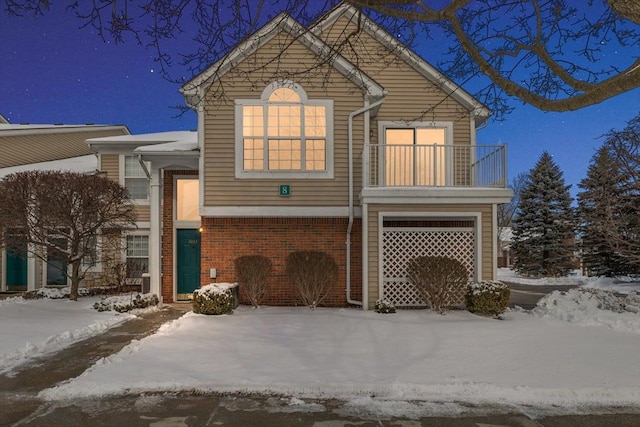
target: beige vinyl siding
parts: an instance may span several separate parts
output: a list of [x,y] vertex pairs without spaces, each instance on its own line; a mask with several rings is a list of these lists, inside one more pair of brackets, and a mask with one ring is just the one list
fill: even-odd
[[85,141],[91,138],[95,138],[128,134],[125,127],[115,127],[102,130],[83,130],[47,129],[19,132],[13,130],[9,136],[9,131],[0,132],[0,168],[8,167],[32,163],[36,163],[85,155],[92,153]]
[[135,205],[136,217],[137,215],[136,220],[138,222],[149,222],[150,220],[150,207],[147,205],[137,205],[136,207]]
[[460,205],[456,204],[440,205],[368,205],[368,229],[367,233],[368,243],[368,257],[367,261],[368,281],[368,299],[369,307],[373,307],[379,296],[379,262],[378,216],[379,212],[476,212],[480,212],[482,216],[480,232],[482,245],[481,249],[482,253],[480,260],[482,271],[482,280],[492,279],[493,269],[493,243],[494,235],[491,204],[482,204],[474,205],[470,204]]
[[99,163],[98,167],[100,171],[106,174],[106,177],[119,183],[119,154],[101,154],[99,157]]
[[[388,91],[387,95],[378,115],[370,122],[373,133],[370,143],[375,144],[378,140],[377,121],[450,121],[454,123],[454,144],[469,144],[471,139],[470,135],[470,112],[409,65],[399,58],[396,53],[391,51],[362,30],[350,39],[350,44],[355,50],[350,50],[347,45],[341,50],[341,54],[354,63]],[[325,30],[320,37],[330,45],[335,45],[335,40],[347,34],[355,34],[358,30],[344,15],[331,27]]]
[[[362,91],[338,72],[325,65],[315,64],[315,57],[300,43],[291,41],[286,35],[276,37],[264,46],[254,55],[226,74],[220,83],[224,88],[224,94],[228,101],[217,100],[215,93],[217,86],[210,88],[206,103],[209,108],[215,108],[214,112],[208,112],[205,117],[204,206],[346,206],[348,202],[347,121],[349,113],[364,106],[364,97]],[[333,99],[334,179],[269,179],[267,174],[261,179],[235,179],[235,99],[259,99],[264,88],[276,79],[288,78],[301,85],[310,99]],[[354,122],[354,155],[360,158],[363,144],[363,119],[359,116]],[[281,47],[292,43],[280,59],[261,68],[263,60],[272,58]],[[284,198],[278,195],[279,184],[291,184],[291,196]],[[294,77],[297,70],[303,70],[317,66],[315,72],[300,79]],[[360,191],[361,177],[361,168],[356,166],[354,183],[358,186],[355,195]],[[292,76],[283,75],[282,70],[288,70]]]

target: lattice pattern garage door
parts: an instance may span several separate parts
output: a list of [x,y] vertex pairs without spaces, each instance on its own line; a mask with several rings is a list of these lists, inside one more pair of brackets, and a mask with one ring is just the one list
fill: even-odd
[[383,228],[382,244],[383,270],[382,297],[398,306],[425,306],[414,287],[407,280],[406,267],[408,260],[420,256],[447,256],[461,261],[473,276],[475,267],[474,256],[475,243],[474,230],[469,228],[460,229],[410,228]]

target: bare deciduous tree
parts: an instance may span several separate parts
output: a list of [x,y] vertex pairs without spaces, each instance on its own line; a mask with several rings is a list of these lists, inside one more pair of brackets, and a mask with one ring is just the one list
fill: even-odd
[[29,171],[9,175],[0,181],[0,227],[3,246],[21,249],[46,262],[52,258],[59,260],[61,273],[71,281],[70,299],[77,300],[79,285],[91,267],[93,262],[102,261],[111,254],[107,249],[124,230],[135,226],[135,211],[126,189],[117,183],[99,175],[89,175],[69,172]]
[[[505,93],[545,111],[570,111],[593,105],[640,86],[640,61],[638,49],[640,45],[640,3],[634,0],[596,0],[577,3],[554,0],[529,0],[515,1],[493,0],[447,0],[439,9],[427,0],[346,0],[368,15],[402,42],[411,45],[429,42],[430,34],[437,33],[439,42],[451,45],[442,66],[445,74],[460,82],[481,74],[489,78],[475,96],[500,115],[511,110]],[[281,12],[285,12],[306,26],[340,1],[334,0],[319,2],[312,0],[186,0],[171,2],[148,0],[106,0],[87,2],[67,0],[66,4],[80,20],[82,27],[93,27],[102,38],[121,42],[128,38],[152,47],[165,75],[175,74],[175,57],[182,58],[178,68],[194,75],[224,56],[238,43]],[[6,12],[11,15],[42,14],[48,12],[50,0],[4,0]],[[344,29],[345,38],[337,44],[329,43],[336,53],[352,49],[362,29],[358,26],[355,31]],[[192,39],[193,49],[176,53],[171,48],[180,37]],[[192,76],[181,75],[173,79],[183,82]]]
[[509,188],[514,192],[510,202],[505,204],[499,204],[497,207],[497,226],[498,224],[497,236],[500,241],[502,239],[505,228],[512,226],[512,222],[518,210],[520,201],[520,194],[526,182],[527,176],[526,172],[520,172],[513,178]]

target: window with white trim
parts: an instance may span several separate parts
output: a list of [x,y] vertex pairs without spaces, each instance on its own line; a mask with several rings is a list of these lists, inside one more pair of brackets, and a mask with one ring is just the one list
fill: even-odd
[[418,123],[411,126],[404,126],[393,123],[383,123],[382,127],[384,140],[384,162],[385,186],[444,186],[447,182],[447,175],[451,172],[448,163],[451,157],[446,146],[452,142],[452,126],[448,124],[435,125],[431,123]]
[[133,200],[148,200],[149,194],[149,182],[146,174],[139,161],[138,156],[124,156],[124,185]]
[[329,178],[333,177],[333,101],[325,99],[308,99],[303,88],[292,82],[274,82],[264,90],[260,99],[253,100],[249,99],[236,101],[236,134],[237,138],[236,157],[236,177],[256,177],[268,174],[273,177],[290,177]]
[[135,234],[126,236],[126,254],[127,276],[129,278],[137,278],[141,277],[142,273],[148,273],[149,255],[149,235],[139,235]]

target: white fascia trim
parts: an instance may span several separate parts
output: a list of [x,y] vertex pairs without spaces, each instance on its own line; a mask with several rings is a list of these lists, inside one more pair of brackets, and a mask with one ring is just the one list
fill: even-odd
[[[206,217],[344,217],[348,217],[348,207],[337,206],[335,207],[311,207],[289,206],[204,206],[201,210],[201,216]],[[361,209],[357,208],[355,212],[356,216],[361,217]]]
[[287,14],[282,13],[244,42],[240,44],[224,57],[215,63],[206,70],[184,85],[179,89],[186,101],[191,107],[195,107],[201,100],[202,92],[197,91],[201,87],[208,88],[215,80],[221,77],[245,58],[267,43],[277,35],[279,30],[284,30],[321,58],[333,57],[332,66],[355,84],[364,89],[368,96],[376,100],[382,97],[385,90],[374,80],[341,55],[333,52],[331,48],[314,34],[306,29]]
[[45,127],[36,128],[27,127],[20,129],[2,130],[0,135],[4,137],[13,136],[21,136],[36,135],[60,133],[75,133],[99,131],[124,130],[124,135],[130,135],[129,129],[124,125],[116,125],[112,126],[102,125],[45,125]]
[[499,203],[508,203],[512,196],[512,191],[508,189],[460,188],[443,187],[427,188],[424,187],[414,188],[385,187],[387,188],[366,188],[361,191],[360,196],[362,203],[391,204],[441,204],[445,203],[458,204],[476,204]]
[[[364,21],[362,26],[369,35],[392,51],[397,53],[400,58],[410,65],[418,72],[437,86],[444,90],[450,96],[472,111],[474,115],[485,118],[491,115],[491,111],[458,85],[445,76],[423,59],[397,40],[363,13]],[[318,34],[328,27],[331,27],[340,17],[344,15],[352,22],[360,13],[357,9],[345,2],[336,8],[320,22],[311,28],[311,32]]]

